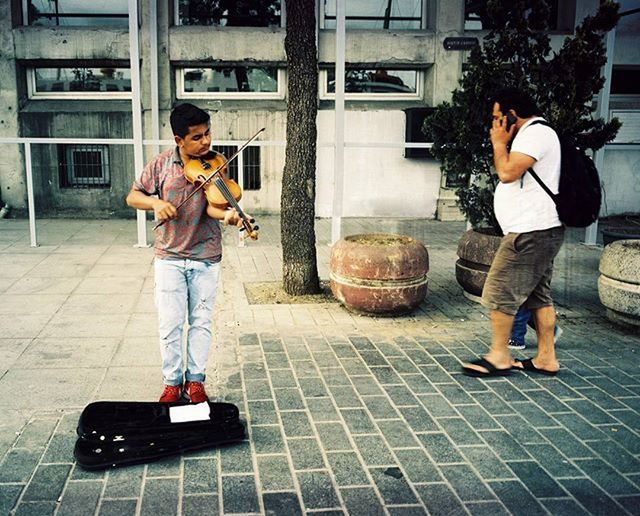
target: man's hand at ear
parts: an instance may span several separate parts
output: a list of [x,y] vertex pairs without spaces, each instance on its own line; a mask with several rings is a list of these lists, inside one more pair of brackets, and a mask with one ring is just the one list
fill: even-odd
[[516,130],[516,124],[512,124],[508,131],[506,128],[506,116],[494,119],[490,132],[490,136],[493,148],[494,156],[494,164],[500,181],[504,183],[510,183],[516,181],[534,164],[536,160],[530,156],[517,152],[508,153],[507,144],[511,141]]

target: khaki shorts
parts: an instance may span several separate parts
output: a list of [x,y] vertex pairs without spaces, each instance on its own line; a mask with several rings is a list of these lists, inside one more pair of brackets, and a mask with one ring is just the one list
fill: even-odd
[[559,251],[564,239],[564,226],[559,226],[549,229],[524,233],[509,233],[503,237],[492,263],[482,292],[482,304],[486,307],[514,316],[521,305],[531,310],[553,305],[551,294],[551,280],[554,260]]

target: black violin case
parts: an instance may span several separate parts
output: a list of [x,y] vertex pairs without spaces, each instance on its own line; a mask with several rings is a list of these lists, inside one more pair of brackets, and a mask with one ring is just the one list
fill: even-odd
[[[245,438],[245,428],[239,417],[239,410],[234,404],[218,402],[206,402],[208,406],[208,414],[201,413],[204,407],[181,403],[135,402],[102,401],[89,404],[80,416],[77,428],[78,437],[74,450],[75,457],[79,465],[85,469],[92,470],[115,466],[147,462],[187,451],[197,450],[223,444],[240,441]],[[175,409],[200,410],[199,420],[175,422]]]

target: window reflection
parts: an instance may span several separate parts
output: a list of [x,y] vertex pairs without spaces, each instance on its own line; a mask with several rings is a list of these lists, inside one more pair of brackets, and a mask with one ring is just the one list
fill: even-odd
[[128,0],[111,0],[107,1],[89,0],[29,0],[24,18],[28,25],[45,26],[107,26],[128,27]]
[[[392,29],[399,30],[422,29],[422,6],[423,0],[348,0],[346,4],[346,28],[355,29]],[[336,28],[336,0],[325,0],[324,19],[324,28]]]
[[280,0],[178,0],[178,25],[185,25],[246,26],[280,26]]
[[131,92],[131,77],[129,69],[121,68],[106,68],[38,68],[34,70],[35,80],[35,93],[41,93],[102,92],[106,93]]
[[231,92],[254,93],[278,93],[278,71],[276,67],[250,67],[236,66],[238,67],[188,68],[183,70],[184,78],[184,92]]
[[[489,14],[486,0],[465,0],[465,21],[464,30],[489,30],[499,28],[502,23],[493,20]],[[559,0],[546,0],[549,7],[548,29],[555,30],[559,28]]]
[[[417,71],[413,70],[362,69],[351,69],[346,71],[345,76],[345,93],[351,93],[362,94],[366,93],[385,94],[415,94],[417,91]],[[330,69],[327,75],[327,93],[335,93],[335,69]]]

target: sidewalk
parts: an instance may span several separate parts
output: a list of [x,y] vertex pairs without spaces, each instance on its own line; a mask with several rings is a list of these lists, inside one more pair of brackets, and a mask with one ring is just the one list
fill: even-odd
[[[640,514],[640,338],[609,324],[598,300],[596,283],[601,249],[578,244],[583,232],[571,233],[557,260],[554,287],[563,334],[559,344],[560,376],[553,378],[518,373],[506,378],[479,380],[460,375],[460,362],[485,352],[491,337],[485,309],[465,298],[455,280],[455,251],[464,223],[397,219],[343,219],[343,235],[365,232],[393,232],[415,237],[427,245],[430,259],[429,290],[425,301],[410,317],[374,318],[353,315],[337,304],[249,305],[242,286],[246,282],[280,280],[281,264],[279,217],[260,217],[260,239],[238,248],[235,233],[226,229],[223,274],[216,309],[216,345],[211,354],[207,380],[208,393],[239,405],[250,439],[238,445],[200,452],[145,465],[88,473],[75,466],[72,453],[78,415],[85,405],[97,399],[155,401],[162,390],[153,298],[152,250],[136,248],[135,220],[39,220],[37,249],[29,247],[28,220],[0,219],[0,514],[114,515],[305,514],[402,515],[431,514]],[[319,274],[328,279],[330,220],[317,221]],[[524,357],[535,353],[535,337],[529,333]]]

